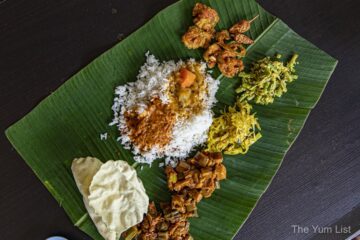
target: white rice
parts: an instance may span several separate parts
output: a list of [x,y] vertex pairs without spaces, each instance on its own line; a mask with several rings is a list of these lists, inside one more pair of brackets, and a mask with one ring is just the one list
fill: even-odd
[[105,133],[101,133],[100,136],[100,140],[103,140],[101,141],[106,140],[107,140],[108,134],[106,131]]
[[[141,68],[137,77],[137,81],[116,87],[114,102],[112,109],[114,113],[114,117],[110,125],[117,125],[121,135],[118,139],[126,149],[131,149],[135,156],[134,158],[136,162],[150,164],[156,159],[165,157],[165,164],[174,164],[180,159],[186,158],[191,151],[193,151],[195,146],[202,144],[206,141],[208,130],[212,122],[213,113],[211,109],[216,101],[215,95],[218,88],[219,82],[206,73],[206,64],[201,62],[201,70],[204,75],[208,90],[203,99],[204,109],[197,115],[192,116],[186,121],[179,119],[175,122],[172,134],[172,139],[170,143],[161,149],[155,145],[150,151],[143,152],[131,143],[129,132],[124,115],[125,111],[134,110],[140,113],[144,111],[152,98],[157,97],[165,104],[170,102],[166,91],[169,85],[168,77],[171,73],[178,70],[184,63],[182,60],[176,63],[174,61],[160,62],[152,55],[146,52],[146,62]],[[188,61],[195,61],[191,59]]]

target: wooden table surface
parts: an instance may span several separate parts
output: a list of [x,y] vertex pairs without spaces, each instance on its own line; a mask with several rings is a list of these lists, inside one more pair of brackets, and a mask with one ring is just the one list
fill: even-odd
[[[360,13],[360,0],[273,0],[269,1],[261,0],[260,3],[268,10],[282,19],[298,33],[339,60],[339,64],[316,108],[312,112],[302,132],[287,155],[283,164],[268,190],[264,195],[236,238],[249,240],[264,239],[345,239],[349,234],[335,233],[335,227],[350,227],[353,234],[360,226]],[[173,0],[94,0],[90,1],[78,0],[67,1],[63,0],[0,0],[0,122],[1,132],[32,109],[37,103],[97,56],[142,25],[157,12],[173,2]],[[51,196],[6,139],[4,134],[0,134],[0,239],[45,239],[48,235],[60,234],[73,240],[90,238],[73,226],[62,209]],[[333,234],[318,234],[312,230],[316,227],[332,226]],[[310,228],[309,233],[300,233],[295,226]]]

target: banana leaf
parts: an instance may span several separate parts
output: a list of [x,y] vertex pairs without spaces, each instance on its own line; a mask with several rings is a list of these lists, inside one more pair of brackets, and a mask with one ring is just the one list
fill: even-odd
[[[19,121],[6,130],[6,134],[11,143],[49,191],[64,209],[72,222],[94,239],[102,239],[87,214],[80,194],[71,175],[70,165],[73,158],[83,156],[94,156],[105,161],[111,159],[123,159],[132,164],[134,161],[131,153],[123,148],[116,140],[118,133],[115,127],[107,126],[112,118],[112,107],[114,87],[135,80],[140,66],[145,62],[144,53],[149,51],[161,60],[194,58],[201,59],[202,50],[187,50],[180,41],[180,37],[192,22],[191,10],[194,4],[194,0],[182,0],[161,11],[142,27],[96,59],[72,77]],[[195,239],[231,239],[244,223],[276,173],[286,153],[298,135],[308,115],[317,102],[337,64],[336,60],[301,37],[289,28],[284,22],[265,11],[254,0],[209,0],[204,2],[217,10],[221,18],[218,29],[227,28],[241,19],[250,19],[259,14],[259,17],[252,25],[249,35],[256,42],[247,48],[246,66],[258,59],[280,53],[285,61],[295,52],[300,55],[297,70],[300,79],[288,85],[288,92],[271,105],[265,106],[253,105],[262,128],[262,137],[250,150],[246,155],[225,156],[224,160],[228,171],[228,179],[221,184],[221,189],[217,190],[210,199],[203,200],[199,206],[199,218],[191,218],[191,233]],[[163,171],[155,162],[152,167],[138,165],[137,170],[151,199],[158,202],[170,199]],[[235,96],[234,90],[240,83],[240,79],[227,79],[215,71],[215,75],[222,81],[217,95],[218,103],[213,111],[218,112],[234,102]],[[98,136],[106,131],[109,135],[108,139],[103,141]]]

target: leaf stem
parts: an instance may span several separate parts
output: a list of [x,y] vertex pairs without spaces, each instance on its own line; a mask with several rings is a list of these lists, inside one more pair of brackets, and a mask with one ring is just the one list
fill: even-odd
[[88,217],[88,213],[86,213],[73,225],[77,227],[79,227],[84,221],[85,223],[86,218]]

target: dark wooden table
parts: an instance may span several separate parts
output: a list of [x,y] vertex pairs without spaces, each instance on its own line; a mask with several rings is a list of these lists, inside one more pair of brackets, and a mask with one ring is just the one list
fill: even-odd
[[[312,112],[301,134],[287,155],[281,168],[270,187],[235,239],[344,239],[348,234],[334,233],[336,226],[351,227],[351,233],[360,228],[360,42],[360,0],[273,0],[269,1],[261,0],[260,3],[268,10],[281,18],[301,35],[339,60],[339,64],[316,108]],[[0,110],[1,132],[32,109],[36,104],[59,86],[68,78],[100,54],[139,27],[158,11],[173,2],[173,0],[127,0],[69,0],[0,0]],[[0,138],[0,239],[44,239],[49,235],[60,234],[74,240],[89,238],[73,226],[62,209],[46,190],[6,139],[3,133]],[[332,226],[333,234],[315,234],[311,227]],[[293,225],[310,228],[309,233],[299,233]]]

